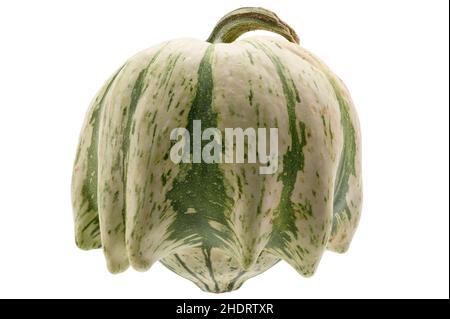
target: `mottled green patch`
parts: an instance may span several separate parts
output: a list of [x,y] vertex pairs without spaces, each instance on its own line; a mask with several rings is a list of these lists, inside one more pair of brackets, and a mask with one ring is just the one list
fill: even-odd
[[[99,233],[99,223],[97,197],[98,169],[98,153],[97,155],[100,122],[105,98],[108,94],[113,83],[116,78],[125,65],[124,65],[115,73],[109,82],[102,96],[97,99],[97,104],[93,106],[94,111],[93,111],[89,120],[89,124],[92,128],[92,133],[90,142],[86,154],[87,167],[86,174],[87,177],[82,186],[81,193],[82,201],[80,207],[86,207],[84,211],[76,211],[77,224],[79,223],[79,219],[89,213],[92,217],[83,227],[80,234],[76,238],[77,243],[80,247],[84,247],[87,243],[88,239],[84,237],[83,233],[88,231],[89,237],[88,235],[89,241],[92,241],[92,247],[86,247],[89,248],[99,248],[101,245]],[[76,160],[77,161],[79,160],[79,154]]]
[[167,65],[164,70],[162,78],[160,81],[159,88],[160,89],[161,89],[163,85],[166,90],[169,83],[174,70],[175,66],[177,62],[181,56],[181,53],[172,53],[174,54],[170,54],[167,60]]
[[[280,249],[283,253],[290,257],[290,252],[286,249],[286,245],[290,240],[291,236],[297,239],[297,229],[295,223],[295,212],[293,204],[291,200],[297,177],[297,173],[304,169],[304,159],[303,148],[306,144],[306,125],[297,119],[295,112],[296,105],[300,99],[287,70],[282,63],[279,57],[273,53],[263,44],[259,43],[255,46],[261,49],[271,61],[275,68],[282,85],[283,92],[286,102],[286,107],[288,118],[288,124],[289,134],[291,138],[291,144],[283,157],[283,171],[279,177],[283,185],[280,202],[275,212],[272,235],[268,245],[269,248]],[[299,132],[297,129],[297,123],[299,123]]]
[[[230,242],[231,231],[228,224],[228,218],[231,207],[232,199],[226,195],[226,188],[223,173],[219,168],[218,164],[207,164],[202,162],[189,164],[180,163],[180,174],[175,178],[172,188],[167,192],[166,196],[177,215],[174,221],[168,228],[169,239],[177,241],[184,241],[189,237],[189,244],[202,247],[208,257],[212,247],[223,247],[225,242]],[[198,81],[194,98],[188,116],[187,130],[193,135],[193,120],[201,120],[202,127],[217,127],[217,113],[212,109],[213,97],[213,81],[212,72],[213,46],[209,46],[200,64],[198,71]],[[195,209],[196,214],[184,214],[189,209]],[[211,227],[210,221],[221,225],[221,227]]]
[[[356,175],[355,167],[356,153],[356,134],[354,126],[353,126],[349,111],[349,106],[346,100],[342,97],[340,88],[334,79],[330,78],[330,81],[332,85],[339,104],[341,116],[341,124],[343,129],[344,143],[342,152],[338,167],[335,185],[333,208],[334,214],[340,214],[344,212],[349,221],[352,218],[350,209],[347,202],[346,197],[349,190],[349,181],[350,175]],[[333,227],[333,235],[336,231],[336,227]],[[337,223],[336,218],[332,226]]]
[[[125,125],[123,129],[122,136],[121,150],[122,158],[122,193],[125,194],[126,192],[126,188],[127,170],[126,170],[128,159],[128,154],[130,137],[131,133],[134,133],[134,129],[135,123],[132,122],[133,116],[136,110],[137,105],[145,89],[145,84],[148,72],[150,68],[155,62],[162,51],[166,46],[162,46],[151,58],[145,69],[141,70],[134,84],[131,94],[131,98],[129,106],[126,109]],[[124,231],[125,226],[126,200],[122,207],[122,220],[121,224]],[[156,111],[154,115],[156,117]]]

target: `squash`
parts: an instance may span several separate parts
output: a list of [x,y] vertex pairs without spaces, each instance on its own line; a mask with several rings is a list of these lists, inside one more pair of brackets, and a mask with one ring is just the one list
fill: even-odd
[[[360,130],[357,115],[348,91],[342,82],[322,61],[300,46],[295,31],[270,11],[260,8],[243,8],[230,12],[221,19],[206,42],[193,39],[181,39],[165,42],[138,53],[118,69],[100,90],[90,106],[82,130],[73,171],[72,190],[76,243],[82,249],[103,248],[109,272],[116,273],[126,270],[129,265],[138,270],[147,270],[157,261],[161,261],[167,268],[192,281],[205,291],[224,292],[239,288],[244,281],[267,270],[282,259],[304,276],[313,275],[325,248],[342,253],[347,250],[359,220],[362,197]],[[227,128],[276,128],[278,133],[278,169],[272,174],[260,174],[259,163],[193,162],[174,163],[169,155],[174,144],[169,135],[177,127],[191,133],[196,119],[205,127],[217,128],[221,133]],[[269,30],[284,37],[253,37],[236,40],[240,35],[253,30]]]

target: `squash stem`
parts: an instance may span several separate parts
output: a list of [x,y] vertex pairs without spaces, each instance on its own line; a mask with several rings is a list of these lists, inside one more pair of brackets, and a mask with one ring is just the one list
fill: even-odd
[[264,8],[250,7],[243,7],[230,12],[220,19],[206,42],[215,43],[230,43],[246,32],[258,30],[264,30],[273,32],[279,34],[291,42],[299,44],[299,39],[295,31],[287,24],[278,18],[276,14]]

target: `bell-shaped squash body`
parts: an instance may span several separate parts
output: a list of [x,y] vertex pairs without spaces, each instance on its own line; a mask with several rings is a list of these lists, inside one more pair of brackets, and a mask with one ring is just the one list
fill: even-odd
[[[114,273],[124,271],[130,265],[139,270],[145,270],[158,260],[171,270],[195,283],[204,291],[221,292],[237,289],[245,280],[267,270],[282,258],[304,276],[313,274],[326,247],[342,253],[347,249],[359,220],[362,198],[360,133],[357,116],[349,94],[343,83],[321,61],[299,45],[281,38],[251,37],[229,43],[210,43],[193,39],[173,40],[150,48],[129,59],[106,83],[92,102],[83,127],[73,172],[72,191],[77,246],[84,249],[103,248],[109,270]],[[169,154],[174,143],[170,138],[171,130],[181,127],[193,134],[193,120],[201,120],[202,128],[213,127],[223,132],[226,128],[278,128],[278,168],[273,174],[260,174],[260,163],[174,163]]]

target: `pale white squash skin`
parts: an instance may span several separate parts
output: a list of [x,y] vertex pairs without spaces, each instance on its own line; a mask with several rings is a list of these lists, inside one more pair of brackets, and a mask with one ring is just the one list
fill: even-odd
[[336,221],[339,225],[337,232],[329,238],[329,242],[327,248],[333,251],[340,252],[344,252],[348,250],[350,244],[359,222],[362,205],[362,201],[363,187],[362,183],[361,132],[360,125],[358,116],[350,95],[349,91],[341,79],[334,74],[323,62],[311,53],[301,48],[297,51],[293,48],[293,52],[298,52],[305,60],[316,66],[323,71],[326,75],[334,80],[342,95],[348,104],[348,109],[351,120],[355,130],[355,146],[356,148],[354,166],[355,166],[355,174],[350,174],[349,189],[346,195],[346,200],[349,206],[352,218],[350,220],[338,214]]
[[[210,43],[192,39],[173,40],[143,51],[127,61],[107,90],[107,85],[99,92],[98,97],[108,91],[103,101],[98,129],[98,172],[97,195],[98,211],[88,208],[83,187],[88,181],[88,149],[91,144],[94,129],[90,120],[94,109],[100,108],[94,100],[82,130],[78,155],[74,168],[72,193],[78,246],[86,249],[103,247],[110,272],[121,272],[130,265],[137,270],[146,270],[159,259],[170,269],[208,291],[222,292],[238,288],[245,280],[266,270],[282,258],[301,274],[307,276],[312,275],[316,269],[325,248],[342,252],[347,249],[359,220],[362,201],[360,130],[357,116],[347,89],[328,69],[325,65],[300,46],[282,39],[263,37],[253,37],[227,44],[215,44],[212,59],[213,98],[211,107],[217,114],[217,126],[221,131],[229,127],[279,127],[279,169],[274,175],[259,175],[259,164],[218,164],[227,186],[226,195],[232,199],[232,207],[226,217],[229,227],[236,236],[224,239],[226,248],[212,248],[209,254],[214,278],[206,264],[204,252],[195,242],[195,238],[174,239],[169,229],[178,217],[166,195],[173,186],[175,178],[181,174],[179,165],[164,157],[173,145],[168,136],[174,127],[187,127],[188,115],[197,86],[199,66]],[[269,246],[283,187],[280,177],[284,169],[283,156],[292,145],[286,108],[287,102],[282,82],[272,60],[259,46],[263,46],[281,61],[300,97],[295,103],[296,131],[301,132],[300,121],[304,124],[307,137],[303,147],[304,167],[297,172],[294,188],[290,200],[295,207],[294,226],[295,232],[287,232],[288,239],[285,251]],[[332,211],[336,175],[344,142],[340,109],[335,90],[339,90],[348,105],[356,142],[355,173],[350,175],[346,201],[352,216]],[[142,90],[133,112],[129,114],[135,81],[156,54],[157,56],[145,75]],[[99,215],[99,233],[92,236],[91,228],[96,225],[85,226]],[[306,202],[310,205],[311,216],[301,209]],[[224,227],[220,224],[209,221],[211,228]],[[331,235],[334,215],[337,230]],[[124,139],[130,145],[124,149]],[[131,130],[125,135],[127,124]],[[335,80],[335,88],[330,80]],[[208,192],[208,184],[203,191]],[[162,175],[167,176],[164,183]]]

